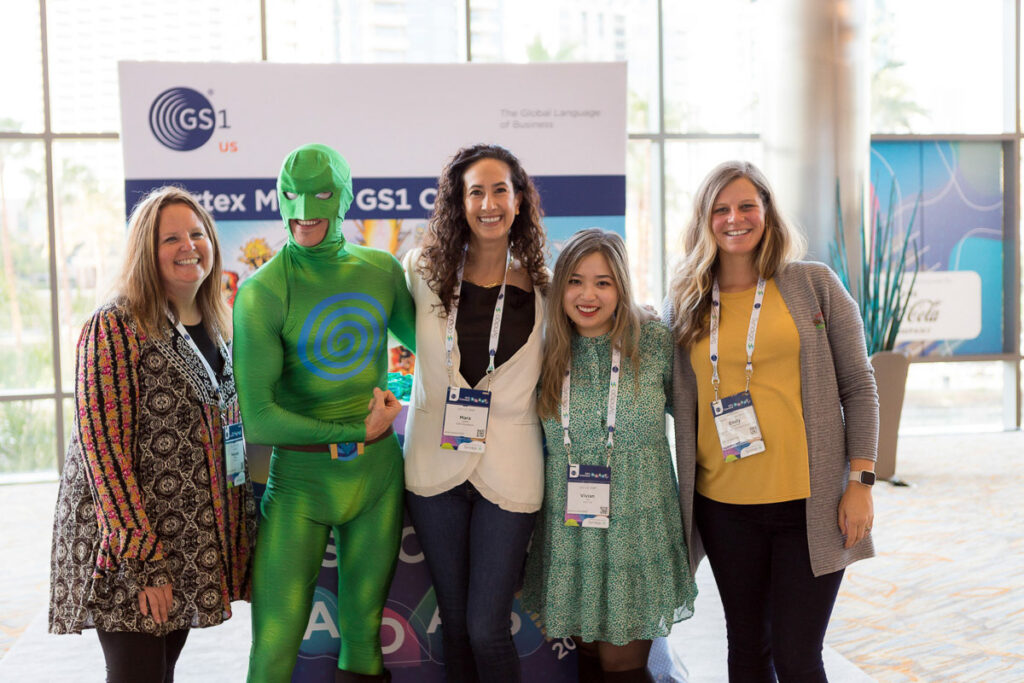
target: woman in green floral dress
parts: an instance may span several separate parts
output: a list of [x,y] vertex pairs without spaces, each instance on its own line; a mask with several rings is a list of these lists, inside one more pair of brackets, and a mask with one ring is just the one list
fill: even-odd
[[688,564],[664,415],[671,394],[673,342],[669,329],[657,321],[641,322],[645,316],[633,301],[625,246],[619,235],[596,228],[577,232],[565,245],[555,266],[547,311],[546,347],[538,405],[547,442],[545,497],[527,564],[522,603],[539,614],[550,638],[572,637],[580,647],[580,681],[650,681],[646,663],[652,638],[667,635],[673,623],[691,616],[696,589]]

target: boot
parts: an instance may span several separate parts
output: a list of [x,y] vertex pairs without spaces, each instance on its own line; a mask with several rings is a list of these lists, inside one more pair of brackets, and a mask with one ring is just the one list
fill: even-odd
[[603,683],[605,681],[601,667],[599,658],[586,653],[581,649],[577,649],[578,679],[578,683]]
[[646,667],[623,671],[603,671],[604,683],[655,683],[655,680],[648,671]]
[[375,675],[363,674],[340,669],[335,669],[335,683],[387,683],[391,681],[391,673],[386,669],[379,675]]

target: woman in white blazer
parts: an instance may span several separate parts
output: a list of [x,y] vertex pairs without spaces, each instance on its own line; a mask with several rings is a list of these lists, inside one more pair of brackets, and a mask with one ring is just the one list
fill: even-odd
[[543,296],[550,278],[545,265],[545,241],[538,193],[516,157],[498,145],[477,145],[459,150],[443,171],[425,245],[405,255],[407,283],[416,303],[417,359],[405,444],[407,506],[431,572],[443,627],[444,659],[448,681],[521,681],[518,656],[509,630],[509,618],[531,531],[543,497],[542,435],[536,412],[536,387],[542,359]]

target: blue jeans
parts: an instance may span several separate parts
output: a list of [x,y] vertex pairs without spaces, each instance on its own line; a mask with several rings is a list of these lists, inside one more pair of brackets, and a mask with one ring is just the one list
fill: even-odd
[[449,683],[485,683],[519,682],[521,678],[519,658],[510,631],[510,616],[536,514],[508,512],[487,500],[467,481],[439,495],[424,497],[407,492],[407,509],[412,520],[432,578],[441,619],[446,676]]
[[729,679],[731,683],[769,683],[777,680],[783,683],[827,683],[822,658],[823,639],[843,575],[843,570],[816,577],[812,573],[808,548],[804,500],[767,504],[736,505],[718,502],[696,494],[694,501],[695,517],[723,604],[727,627]]

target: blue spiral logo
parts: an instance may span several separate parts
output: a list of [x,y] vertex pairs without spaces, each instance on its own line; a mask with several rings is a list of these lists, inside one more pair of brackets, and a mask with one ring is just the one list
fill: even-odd
[[374,297],[358,293],[342,293],[323,299],[308,315],[301,330],[298,348],[300,359],[305,367],[317,376],[330,381],[342,381],[357,374],[377,357],[386,338],[387,316],[383,307]]
[[152,104],[149,113],[149,123],[152,133],[161,144],[175,151],[189,151],[199,148],[209,140],[215,127],[215,113],[211,103],[204,95],[193,89],[182,87],[176,87],[167,90],[158,95]]

